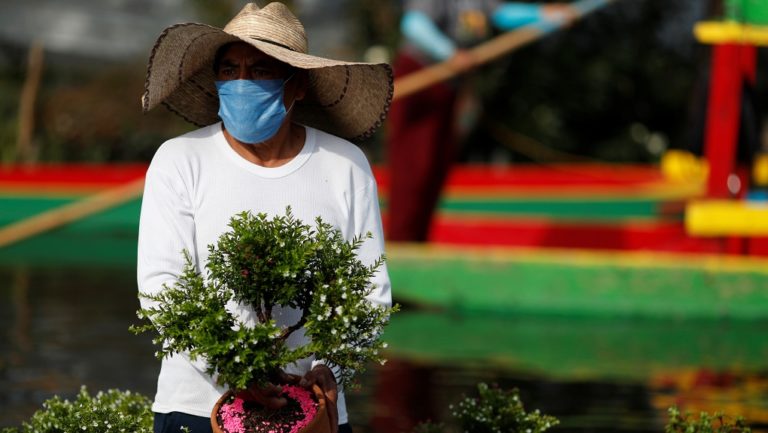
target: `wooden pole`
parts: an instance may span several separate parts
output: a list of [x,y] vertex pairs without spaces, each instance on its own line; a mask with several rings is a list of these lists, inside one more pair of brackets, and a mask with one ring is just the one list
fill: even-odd
[[36,159],[35,150],[33,146],[35,104],[41,80],[43,67],[43,46],[39,41],[35,41],[30,47],[29,51],[26,77],[21,92],[19,107],[19,114],[18,131],[16,147],[17,151],[17,160],[28,162],[32,162]]
[[27,238],[86,217],[110,208],[114,207],[141,196],[144,188],[144,177],[124,185],[99,193],[82,200],[50,210],[10,225],[0,228],[0,248],[4,247]]
[[[514,31],[507,32],[491,40],[481,44],[469,50],[477,66],[497,59],[546,35],[572,23],[563,21],[564,22],[540,22],[526,26]],[[447,80],[468,71],[458,70],[451,65],[449,60],[420,70],[396,80],[393,99],[398,99],[415,93],[442,81]],[[570,4],[575,14],[575,19],[579,19],[616,0],[580,0]]]

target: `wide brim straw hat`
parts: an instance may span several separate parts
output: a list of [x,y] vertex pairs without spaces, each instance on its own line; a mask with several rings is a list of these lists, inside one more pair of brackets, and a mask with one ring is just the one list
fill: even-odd
[[217,49],[228,43],[242,41],[251,45],[268,55],[290,65],[308,71],[309,85],[305,98],[295,103],[293,121],[316,128],[352,141],[360,141],[369,137],[383,122],[392,99],[393,91],[393,77],[390,65],[340,61],[309,55],[306,33],[303,26],[284,4],[275,2],[262,7],[250,2],[222,29],[205,24],[191,23],[178,24],[166,28],[157,39],[150,56],[142,103],[144,113],[161,104],[195,125],[205,126],[218,122],[219,101],[215,83],[213,64]]

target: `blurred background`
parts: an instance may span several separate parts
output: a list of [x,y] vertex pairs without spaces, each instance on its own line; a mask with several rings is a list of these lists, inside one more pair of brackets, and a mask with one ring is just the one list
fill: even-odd
[[[666,148],[689,146],[696,84],[706,79],[708,48],[696,42],[691,33],[695,22],[706,17],[707,2],[688,0],[663,1],[645,0],[621,2],[564,32],[556,34],[483,68],[475,77],[487,111],[514,131],[518,140],[500,141],[480,127],[461,153],[466,161],[494,161],[563,160],[586,157],[611,162],[656,162]],[[142,115],[137,101],[142,91],[148,52],[160,31],[169,24],[193,21],[223,26],[244,2],[176,0],[155,1],[119,0],[101,2],[36,0],[25,2],[4,2],[0,7],[0,82],[2,86],[2,160],[7,163],[28,159],[43,161],[147,161],[164,138],[192,128],[164,112]],[[341,59],[360,60],[374,46],[391,55],[399,39],[399,2],[298,0],[290,2],[308,27],[311,52]],[[41,71],[28,154],[17,148],[19,106],[30,50],[36,43],[42,47]],[[527,151],[519,142],[523,140],[560,153]],[[381,154],[375,143],[370,146],[373,162],[380,162]]]
[[[395,299],[405,306],[387,330],[391,361],[384,367],[370,366],[348,398],[353,428],[361,432],[406,432],[421,420],[448,420],[448,407],[482,381],[520,388],[524,404],[560,418],[562,432],[662,432],[668,406],[744,415],[755,431],[768,431],[768,260],[764,190],[767,174],[756,164],[730,186],[729,206],[703,216],[705,228],[691,231],[692,205],[714,196],[707,185],[705,151],[707,89],[711,80],[713,46],[696,40],[693,29],[700,22],[724,18],[724,2],[695,0],[618,0],[587,17],[484,66],[463,79],[478,96],[456,164],[444,188],[426,245],[390,242],[388,255]],[[161,107],[144,115],[139,107],[150,49],[164,27],[181,22],[201,22],[221,27],[244,5],[245,1],[159,0],[5,0],[0,2],[0,234],[4,228],[97,196],[109,200],[123,186],[139,183],[153,154],[163,141],[195,128]],[[130,389],[152,397],[159,366],[149,336],[134,336],[127,327],[136,322],[135,250],[140,197],[127,192],[95,212],[29,236],[0,243],[0,427],[18,425],[53,395],[74,396],[82,383],[94,391],[110,388]],[[392,61],[400,40],[401,2],[376,0],[295,0],[287,2],[307,27],[311,53],[346,60]],[[752,112],[749,164],[767,147],[759,104],[766,99],[765,50],[756,49],[757,74],[748,96]],[[374,167],[386,221],[388,182],[384,129],[361,145]],[[711,231],[711,221],[735,222],[735,228]]]

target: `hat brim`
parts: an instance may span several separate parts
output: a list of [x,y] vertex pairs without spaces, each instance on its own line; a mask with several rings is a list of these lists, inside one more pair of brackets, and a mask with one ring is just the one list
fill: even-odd
[[206,126],[219,121],[218,111],[219,105],[213,68],[214,57],[219,48],[228,43],[242,41],[279,60],[308,72],[309,86],[306,97],[295,105],[294,120],[352,141],[360,141],[369,137],[383,123],[393,96],[393,75],[390,65],[340,61],[297,52],[265,41],[235,36],[215,27],[203,24],[187,23],[169,27],[158,37],[150,56],[142,104],[145,113],[161,103],[194,125]]

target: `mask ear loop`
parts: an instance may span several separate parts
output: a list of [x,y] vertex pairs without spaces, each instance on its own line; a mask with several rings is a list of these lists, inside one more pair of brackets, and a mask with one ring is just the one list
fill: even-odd
[[[294,71],[289,77],[284,80],[283,85],[283,92],[288,81],[294,77],[296,73]],[[290,113],[295,104],[296,100],[295,96],[294,98],[290,105],[288,109],[286,109],[286,114]]]

